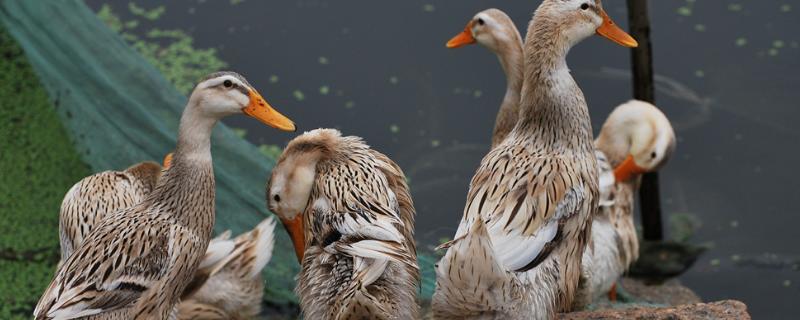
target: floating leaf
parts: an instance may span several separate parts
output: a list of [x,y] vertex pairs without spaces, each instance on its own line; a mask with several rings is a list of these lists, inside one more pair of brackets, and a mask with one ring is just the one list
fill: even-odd
[[694,73],[695,76],[699,78],[703,78],[705,75],[704,71],[702,70],[696,70]]
[[480,90],[475,90],[473,93],[473,97],[476,98],[480,98],[482,95],[482,91]]
[[394,76],[390,76],[392,77],[389,77],[389,82],[393,85],[395,85],[399,83],[399,81],[398,77]]
[[324,85],[319,88],[319,93],[323,95],[328,95],[330,91],[330,88],[326,85]]
[[786,13],[786,12],[790,12],[792,9],[791,5],[787,4],[784,4],[780,6],[780,11]]
[[242,128],[231,128],[234,133],[239,137],[241,138],[245,138],[246,134],[247,134],[247,130]]
[[731,11],[738,12],[742,10],[742,5],[737,3],[732,3],[727,6],[728,10]]
[[298,89],[293,91],[293,95],[297,101],[303,101],[305,98],[305,96],[303,92]]
[[703,32],[706,31],[706,26],[702,24],[696,24],[694,27],[695,30],[699,32]]
[[692,9],[688,7],[685,6],[677,8],[677,12],[678,14],[684,16],[691,16],[692,14]]
[[269,82],[273,84],[278,83],[279,79],[280,78],[276,75],[271,75],[269,79]]
[[351,109],[355,107],[355,102],[353,101],[346,101],[345,104],[345,108],[347,109]]
[[433,139],[435,140],[431,140],[431,145],[432,147],[436,147],[440,146],[441,143],[440,140]]
[[321,56],[318,59],[318,63],[322,65],[326,65],[329,64],[329,59],[327,57]]
[[775,48],[770,48],[767,53],[769,54],[767,55],[773,56],[777,56],[779,54],[779,50],[778,50]]
[[434,12],[435,10],[435,6],[432,4],[424,4],[422,8],[424,12]]
[[774,48],[783,48],[785,46],[785,42],[781,40],[774,40],[772,44]]
[[735,41],[736,46],[741,47],[746,46],[748,42],[746,38],[742,37],[738,38]]
[[390,132],[397,134],[400,130],[399,126],[395,124],[391,124],[389,128]]

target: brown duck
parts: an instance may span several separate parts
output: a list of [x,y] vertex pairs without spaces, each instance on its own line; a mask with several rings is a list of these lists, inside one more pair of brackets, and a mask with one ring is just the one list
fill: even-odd
[[165,319],[175,315],[175,306],[194,274],[209,244],[215,216],[214,201],[215,188],[210,147],[210,138],[213,126],[223,117],[243,113],[281,130],[292,131],[296,128],[291,121],[271,108],[243,77],[233,72],[218,72],[205,77],[193,90],[180,121],[177,146],[170,168],[164,172],[153,191],[141,202],[125,210],[116,212],[101,221],[69,258],[64,261],[34,310],[35,319],[68,319],[84,317],[95,319]]

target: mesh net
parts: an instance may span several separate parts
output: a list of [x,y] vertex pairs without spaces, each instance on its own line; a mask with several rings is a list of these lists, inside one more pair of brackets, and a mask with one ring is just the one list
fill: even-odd
[[[158,71],[103,23],[79,0],[54,0],[24,1],[0,0],[0,18],[8,30],[20,44],[50,97],[77,150],[93,171],[118,170],[140,161],[159,160],[175,147],[179,118],[187,98],[175,89]],[[256,147],[241,138],[223,124],[218,124],[212,136],[212,148],[217,189],[216,231],[231,230],[236,234],[250,229],[267,216],[264,197],[264,186],[275,160],[260,153]],[[297,302],[292,292],[298,267],[289,239],[284,232],[277,232],[276,247],[271,261],[264,271],[267,284],[267,299],[274,303]],[[423,297],[430,297],[434,286],[433,257],[419,256],[424,280],[421,289]]]

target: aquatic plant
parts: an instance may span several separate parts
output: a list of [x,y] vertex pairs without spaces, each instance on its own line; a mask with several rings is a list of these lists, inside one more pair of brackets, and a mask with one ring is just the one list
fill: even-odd
[[39,296],[49,282],[59,255],[58,224],[58,212],[61,200],[66,190],[89,171],[74,148],[49,99],[21,49],[4,28],[0,27],[0,53],[4,58],[0,60],[0,119],[4,119],[0,131],[0,150],[12,150],[12,152],[1,152],[0,167],[0,222],[0,319],[29,319]]
[[97,13],[98,17],[103,21],[113,30],[120,34],[125,41],[133,47],[151,63],[182,93],[187,94],[191,91],[196,80],[211,72],[225,68],[228,64],[219,58],[216,49],[212,48],[201,49],[195,47],[193,38],[184,31],[177,29],[164,29],[154,28],[145,31],[139,29],[139,19],[154,21],[159,19],[166,10],[163,5],[149,10],[130,2],[128,9],[135,18],[124,22],[118,14],[114,13],[109,4],[104,4]]

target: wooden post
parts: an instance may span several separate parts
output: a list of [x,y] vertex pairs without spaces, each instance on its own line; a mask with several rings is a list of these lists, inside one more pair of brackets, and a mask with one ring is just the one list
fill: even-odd
[[[650,24],[648,14],[648,0],[627,0],[630,33],[639,43],[638,47],[632,49],[631,61],[632,65],[634,98],[640,100],[649,102],[654,104],[655,100],[654,91],[654,83],[652,59],[652,48],[650,38]],[[642,179],[640,190],[640,200],[644,240],[657,241],[663,240],[663,233],[659,189],[658,174],[654,172],[645,174]]]

